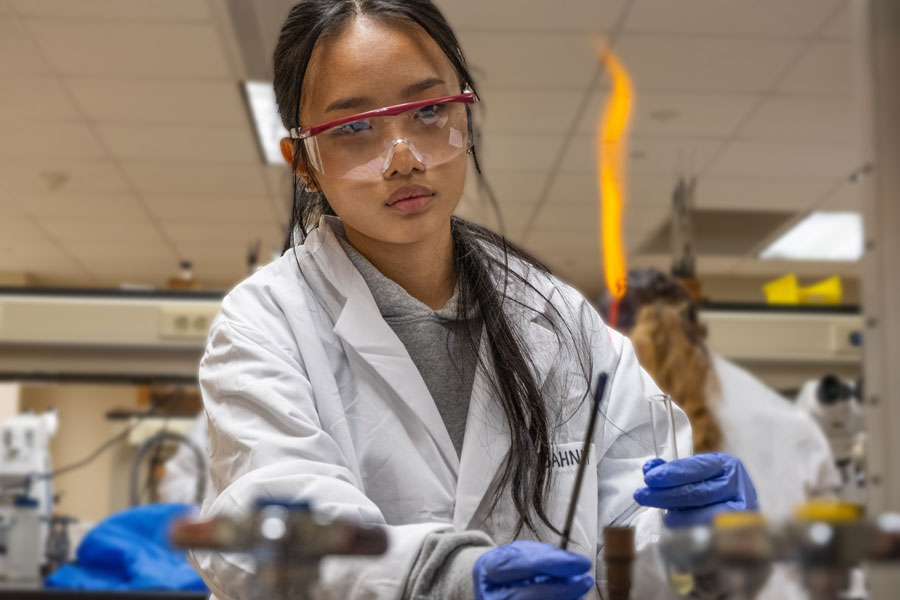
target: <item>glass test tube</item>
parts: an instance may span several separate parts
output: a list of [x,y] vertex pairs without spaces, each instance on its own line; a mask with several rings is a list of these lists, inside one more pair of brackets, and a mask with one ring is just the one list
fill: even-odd
[[[673,456],[672,458],[677,460],[679,456],[677,445],[673,404],[671,396],[667,394],[655,394],[648,397],[652,435],[655,454],[657,458],[666,458],[661,455],[661,448],[660,443],[665,443],[667,438],[671,439],[671,445]],[[658,432],[665,432],[662,441]]]

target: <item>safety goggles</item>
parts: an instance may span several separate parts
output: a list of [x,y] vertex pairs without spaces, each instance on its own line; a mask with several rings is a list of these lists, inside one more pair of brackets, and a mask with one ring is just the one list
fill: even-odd
[[316,125],[290,129],[290,138],[302,141],[312,168],[324,177],[357,180],[369,180],[381,177],[389,168],[396,152],[406,149],[417,161],[426,167],[434,167],[445,163],[468,151],[473,143],[467,106],[476,102],[474,92],[467,90],[461,94],[412,102],[381,108]]

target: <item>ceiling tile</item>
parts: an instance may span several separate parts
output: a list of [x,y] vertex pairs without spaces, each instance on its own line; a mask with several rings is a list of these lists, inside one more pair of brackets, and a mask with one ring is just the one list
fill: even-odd
[[213,25],[203,24],[173,23],[164,24],[120,21],[110,22],[35,20],[27,24],[53,67],[63,75],[87,75],[209,79],[231,76],[226,56]]
[[[539,198],[545,183],[550,174],[548,170],[512,171],[493,169],[485,171],[485,177],[488,184],[491,188],[500,206],[504,208],[534,203]],[[475,181],[476,175],[473,168],[468,175],[468,181]],[[473,187],[473,191],[477,194],[477,188]]]
[[737,141],[732,143],[714,160],[707,172],[712,175],[750,175],[764,177],[817,177],[834,179],[849,175],[859,165],[858,152],[856,146],[818,143]]
[[143,243],[136,240],[132,243],[124,244],[119,242],[62,240],[61,244],[72,256],[87,264],[97,265],[110,264],[146,263],[164,265],[173,275],[177,270],[177,257],[169,246],[161,243]]
[[799,141],[827,141],[848,144],[855,143],[854,134],[854,116],[852,103],[850,97],[804,96],[770,96],[742,128],[740,134],[740,138]]
[[861,186],[845,180],[842,184],[833,189],[830,193],[822,198],[820,202],[813,207],[815,210],[836,211],[861,211],[863,207],[865,188]]
[[588,233],[597,236],[598,228],[598,211],[596,205],[586,204],[562,204],[558,202],[551,202],[543,205],[536,215],[529,237],[539,237],[543,235],[561,231],[576,234]]
[[246,267],[246,261],[249,248],[249,244],[245,244],[241,242],[234,242],[227,239],[222,239],[205,243],[199,243],[192,241],[177,244],[176,246],[180,254],[195,264],[201,261],[209,265],[213,264]]
[[0,219],[20,218],[30,216],[23,209],[17,201],[13,200],[13,196],[8,197],[4,194],[0,194]]
[[485,86],[479,89],[480,99],[477,116],[482,124],[482,130],[489,140],[494,134],[553,133],[563,133],[571,127],[573,118],[584,97],[584,91],[531,89],[515,90]]
[[206,20],[211,18],[206,0],[153,0],[149,3],[145,0],[79,0],[75,2],[68,0],[11,0],[14,8],[21,16],[57,19],[138,20],[142,21],[165,20]]
[[616,45],[616,49],[625,67],[630,71],[638,94],[646,92],[686,92],[694,94],[705,92],[762,92],[771,87],[778,76],[802,48],[802,42],[783,40],[760,40],[624,35]]
[[809,45],[798,62],[790,70],[777,87],[777,91],[783,92],[806,93],[849,96],[852,92],[852,46],[849,42],[821,41]]
[[156,258],[145,254],[128,260],[118,261],[119,260],[94,259],[90,261],[82,261],[86,269],[96,276],[98,280],[109,286],[115,287],[126,284],[145,285],[153,285],[164,288],[168,279],[177,275],[179,271],[177,261],[173,259]]
[[111,122],[170,124],[182,123],[194,125],[217,124],[241,125],[247,128],[248,114],[237,83],[230,81],[129,80],[117,79],[73,77],[66,79],[66,83],[76,101],[86,117],[94,121]]
[[81,160],[105,158],[106,153],[89,127],[78,122],[7,122],[2,125],[3,134],[0,138],[0,157],[20,159],[25,158],[42,158],[48,161],[47,166],[54,169],[57,163],[64,171],[66,162],[52,159],[51,157],[74,157]]
[[71,193],[49,192],[43,193],[21,192],[16,194],[16,199],[22,210],[35,217],[48,218],[63,218],[111,220],[140,220],[147,217],[136,196],[128,194],[92,193]]
[[241,224],[225,223],[166,221],[161,225],[176,245],[217,244],[233,244],[238,247],[245,248],[259,238],[265,243],[281,239],[281,233],[278,227],[270,223],[245,223]]
[[136,162],[124,162],[123,168],[127,176],[140,192],[147,194],[226,194],[254,196],[266,195],[267,190],[260,168],[254,166],[232,165],[185,164],[176,162],[158,163]]
[[124,245],[131,244],[144,245],[157,244],[162,245],[164,241],[156,227],[145,220],[92,220],[61,219],[53,217],[39,219],[40,224],[50,235],[64,243],[75,242],[120,244]]
[[[494,231],[500,232],[495,219],[490,222],[488,218],[488,212],[483,204],[473,200],[464,194],[453,215],[466,220],[484,226]],[[508,226],[505,235],[509,236],[509,230]],[[494,215],[491,215],[492,220]]]
[[480,160],[486,173],[505,170],[509,171],[514,170],[530,171],[535,169],[544,170],[552,166],[562,146],[563,140],[563,135],[546,135],[524,134],[517,135],[501,134],[494,134],[484,140],[480,149]]
[[0,97],[0,121],[49,120],[78,119],[80,114],[67,95],[58,78],[42,76],[14,76],[4,78],[4,90]]
[[57,192],[61,193],[90,192],[120,192],[129,190],[128,185],[113,162],[85,161],[74,159],[63,162],[43,160],[0,160],[0,189],[6,190],[12,198],[16,192]]
[[588,84],[597,68],[595,56],[599,38],[588,35],[556,34],[491,33],[469,32],[462,31],[459,36],[461,45],[465,52],[476,83],[492,87],[513,86],[532,88],[573,87],[581,89]]
[[[632,138],[629,143],[629,157],[625,172],[634,175],[666,175],[674,177],[681,173],[696,170],[710,159],[719,146],[719,142],[709,140]],[[594,136],[578,135],[571,139],[560,168],[562,172],[596,172],[597,166]]]
[[657,176],[634,174],[629,179],[627,185],[627,195],[626,214],[633,208],[643,207],[654,208],[664,208],[668,210],[672,202],[672,196],[678,183],[678,177],[674,175],[670,176]]
[[39,241],[21,241],[13,243],[5,240],[0,242],[0,271],[14,271],[45,276],[53,276],[66,275],[70,277],[79,278],[85,283],[91,283],[85,280],[85,274],[81,267],[64,252],[56,246],[50,243],[39,243]]
[[153,125],[98,124],[95,129],[115,157],[127,160],[155,160],[256,163],[260,160],[256,144],[248,127],[226,126],[212,127]]
[[[742,120],[759,101],[761,96],[757,94],[708,93],[704,94],[684,93],[661,93],[649,92],[643,93],[638,90],[635,96],[630,132],[634,135],[659,138],[672,137],[727,137],[735,131]],[[590,104],[579,125],[578,133],[596,135],[597,125],[609,96],[609,91],[597,90],[593,94]]]
[[[632,173],[626,185],[626,213],[634,209],[650,209],[669,208],[671,196],[677,182],[677,176],[664,176]],[[547,201],[556,205],[563,211],[572,205],[586,205],[592,207],[598,206],[597,177],[591,173],[572,173],[566,172],[556,178]]]
[[52,72],[48,64],[42,59],[39,50],[26,31],[17,19],[11,16],[0,16],[0,73],[7,74],[46,74]]
[[588,31],[593,32],[607,31],[615,24],[626,3],[625,0],[556,0],[551,11],[545,4],[528,0],[511,0],[495,10],[485,10],[485,4],[476,0],[438,0],[437,5],[457,32],[472,30]]
[[780,36],[799,37],[811,35],[843,0],[753,0],[682,0],[635,0],[631,6],[625,26],[625,31],[686,34],[707,34],[725,36]]
[[215,222],[257,223],[270,223],[277,222],[273,207],[268,197],[212,195],[182,196],[176,195],[149,195],[144,198],[145,204],[154,217],[161,221],[192,221]]
[[32,244],[39,243],[50,243],[43,229],[36,224],[34,220],[29,217],[23,216],[0,220],[0,244],[5,245],[16,245],[20,243]]
[[847,40],[853,38],[853,21],[851,11],[853,3],[845,0],[841,2],[841,6],[826,26],[819,34],[823,37]]
[[799,211],[806,210],[833,187],[835,178],[757,177],[751,176],[725,177],[719,176],[703,176],[697,181],[695,195],[696,206],[703,208],[714,208],[738,210],[765,210],[778,209]]

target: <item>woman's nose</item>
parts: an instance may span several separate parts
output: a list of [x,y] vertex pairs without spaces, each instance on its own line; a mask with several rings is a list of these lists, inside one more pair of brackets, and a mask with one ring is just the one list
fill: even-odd
[[382,172],[384,177],[388,178],[396,174],[407,175],[415,170],[424,171],[425,167],[424,160],[410,140],[403,138],[393,140],[386,155]]

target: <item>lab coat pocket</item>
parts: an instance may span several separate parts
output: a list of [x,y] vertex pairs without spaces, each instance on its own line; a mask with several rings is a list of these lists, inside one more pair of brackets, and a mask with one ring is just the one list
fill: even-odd
[[[588,449],[587,461],[577,502],[577,508],[570,535],[569,550],[590,557],[593,561],[596,553],[597,543],[598,487],[595,445],[591,443]],[[579,464],[583,454],[583,441],[551,445],[551,489],[549,513],[553,523],[561,530],[564,526],[569,504],[572,499]]]

